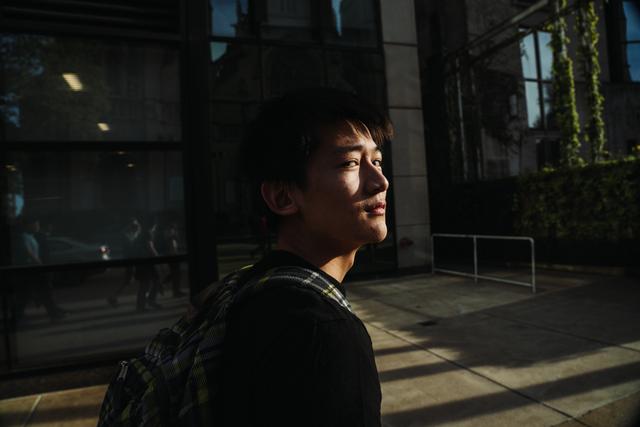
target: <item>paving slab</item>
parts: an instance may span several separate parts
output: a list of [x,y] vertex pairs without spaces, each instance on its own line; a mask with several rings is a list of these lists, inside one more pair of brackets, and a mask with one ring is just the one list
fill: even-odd
[[24,426],[29,419],[39,400],[37,395],[35,396],[29,396],[4,400],[0,400],[0,426],[8,427],[19,426]]
[[448,360],[452,360],[469,369],[508,387],[574,416],[579,416],[600,404],[614,401],[640,389],[640,353],[615,346],[604,346],[600,343],[486,315],[474,315],[450,322],[443,322],[430,328],[416,329],[400,334],[404,338],[419,345]]
[[568,419],[565,415],[505,389],[499,385],[410,344],[379,329],[370,327],[380,378],[383,397],[382,410],[384,425],[389,427],[404,426],[510,426],[520,425],[529,426],[547,426],[557,424]]
[[0,424],[4,427],[27,427],[31,426],[52,427],[87,427],[96,425],[101,404],[107,387],[102,385],[22,397],[0,401]]
[[590,338],[640,351],[640,294],[638,281],[628,280],[609,281],[605,278],[599,278],[594,283],[560,292],[556,292],[539,296],[538,300],[503,306],[492,312],[493,314],[559,330],[569,333]]
[[[481,282],[434,281],[434,276],[417,277],[405,282],[403,291],[376,295],[369,284],[368,295],[356,300],[353,306],[371,330],[382,331],[398,340],[394,345],[378,345],[380,333],[372,333],[377,360],[387,369],[379,369],[386,400],[404,400],[405,408],[398,411],[397,406],[385,406],[385,415],[393,414],[396,425],[439,425],[445,422],[462,423],[467,419],[474,420],[470,425],[517,425],[521,422],[506,415],[511,411],[522,412],[521,403],[507,401],[505,396],[517,395],[533,405],[542,407],[569,420],[582,418],[596,409],[613,405],[640,391],[640,353],[635,346],[640,339],[639,315],[640,289],[633,281],[581,275],[575,278],[565,274],[558,279],[559,286],[548,286],[549,291],[532,295],[521,288]],[[460,369],[499,387],[477,396],[466,396],[456,389],[450,394],[438,385],[437,378],[457,376]],[[523,425],[556,425],[538,414]],[[424,363],[418,364],[414,357],[422,351],[446,363],[435,363],[423,355]],[[486,424],[480,421],[490,413],[499,413],[503,416]],[[453,415],[439,419],[433,405]],[[448,402],[442,402],[443,395],[432,396],[434,389],[449,396]],[[395,358],[412,360],[413,365],[402,366]],[[354,285],[350,293],[360,295],[358,287]],[[547,274],[544,280],[552,282],[553,274]]]

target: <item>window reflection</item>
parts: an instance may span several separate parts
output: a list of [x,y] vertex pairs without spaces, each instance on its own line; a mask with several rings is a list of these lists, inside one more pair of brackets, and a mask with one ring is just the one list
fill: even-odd
[[640,81],[640,43],[638,44],[628,44],[626,49],[627,59],[627,65],[628,69],[629,77],[631,81]]
[[249,8],[249,0],[210,0],[212,34],[217,36],[236,37],[246,37],[251,35]]
[[255,262],[257,256],[263,253],[259,246],[265,241],[265,227],[261,226],[259,217],[251,213],[255,211],[250,189],[240,175],[238,151],[247,124],[257,115],[258,104],[238,104],[216,103],[213,106],[213,139],[212,143],[213,199],[215,215],[218,268],[219,274],[223,276],[241,267]]
[[312,38],[312,32],[313,28],[311,0],[263,0],[262,14],[260,20],[261,35],[265,38],[272,39],[303,40],[308,40]]
[[211,69],[211,98],[218,100],[258,100],[261,94],[260,81],[260,58],[258,48],[251,45],[237,43],[214,42],[210,44],[212,62]]
[[625,27],[625,59],[627,71],[627,79],[631,81],[640,81],[640,4],[636,1],[624,1],[623,6],[625,21],[624,23]]
[[[103,260],[127,258],[141,258],[159,255],[172,255],[185,252],[181,154],[168,152],[120,152],[27,153],[11,153],[0,174],[0,182],[8,189],[2,210],[11,234],[1,239],[9,246],[10,259],[0,260],[2,264],[24,265],[59,264],[78,262],[98,262]],[[170,227],[175,228],[177,248],[168,252],[160,248],[164,243],[164,232]],[[154,254],[137,237],[150,235],[158,246]],[[130,229],[133,222],[137,223],[139,230],[135,233]]]
[[0,34],[1,73],[3,77],[0,81],[0,140],[47,140],[115,140],[176,141],[180,139],[179,63],[177,50],[126,43],[108,43],[75,39],[30,35]]
[[535,48],[534,34],[532,33],[523,38],[521,42],[521,58],[523,73],[523,77],[530,79],[538,79],[537,66],[537,58]]
[[544,83],[542,86],[543,92],[543,109],[545,116],[545,121],[547,128],[555,128],[555,116],[553,112],[552,93],[552,84],[548,83]]
[[281,95],[287,91],[299,88],[321,86],[324,80],[323,69],[323,62],[321,54],[319,50],[311,49],[302,49],[275,47],[270,47],[263,50],[264,63],[263,61],[265,92],[265,97],[269,97]]
[[374,46],[377,42],[377,31],[375,8],[375,3],[371,0],[330,0],[330,7],[331,15],[326,36],[328,40],[333,43],[358,45],[365,46]]
[[623,1],[623,7],[626,23],[626,37],[627,41],[640,41],[640,5],[637,0],[633,1]]
[[551,106],[550,81],[552,77],[552,68],[553,56],[550,44],[551,37],[550,33],[542,31],[535,31],[523,38],[520,44],[522,72],[524,78],[527,113],[527,120],[529,128],[548,128],[553,124]]
[[552,50],[550,46],[551,38],[551,34],[540,30],[537,34],[538,36],[538,40],[540,63],[540,71],[542,80],[552,80],[553,55]]
[[539,97],[538,84],[535,82],[526,81],[525,84],[525,90],[527,110],[528,126],[531,128],[537,128],[541,127],[542,123],[540,111],[540,101]]
[[[178,263],[173,266],[162,264],[150,265],[157,271],[158,285],[155,308],[150,306],[143,310],[136,310],[141,283],[135,276],[138,266],[128,268],[118,267],[58,271],[50,273],[16,272],[6,275],[7,281],[2,284],[8,287],[9,302],[7,316],[11,326],[13,363],[20,367],[25,367],[84,359],[88,356],[110,353],[138,351],[148,342],[150,331],[156,331],[185,312],[188,301],[185,291],[188,271],[186,263]],[[180,282],[179,293],[173,293],[173,281]],[[112,298],[117,291],[117,300]]]
[[365,99],[383,108],[385,104],[384,71],[384,67],[382,59],[380,55],[372,54],[361,54],[350,52],[336,51],[327,53],[328,81],[329,86],[334,87],[356,93]]

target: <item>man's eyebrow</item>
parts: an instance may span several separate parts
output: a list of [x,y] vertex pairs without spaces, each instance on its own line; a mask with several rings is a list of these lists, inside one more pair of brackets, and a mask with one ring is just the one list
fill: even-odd
[[[365,144],[357,143],[359,144],[355,144],[344,146],[342,146],[334,148],[333,153],[336,154],[342,154],[357,151],[363,151],[365,146],[363,145]],[[375,151],[377,152],[381,152],[381,151],[380,147],[376,146]]]

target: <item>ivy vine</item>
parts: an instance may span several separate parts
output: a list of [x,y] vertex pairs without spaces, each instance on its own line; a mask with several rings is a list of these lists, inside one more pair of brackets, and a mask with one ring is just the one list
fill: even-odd
[[594,0],[576,0],[577,9],[575,29],[579,39],[578,53],[582,71],[586,82],[587,103],[588,107],[586,124],[584,134],[584,142],[589,143],[591,162],[596,163],[602,161],[606,154],[604,149],[606,142],[604,122],[603,118],[604,100],[601,90],[598,46],[599,36],[597,28],[598,18]]
[[640,158],[629,157],[625,159],[591,164],[581,168],[553,170],[519,177],[513,206],[514,218],[514,228],[516,233],[546,239],[604,240],[613,241],[636,239],[640,237],[640,191]]
[[576,100],[573,67],[573,62],[569,56],[567,50],[569,39],[567,35],[567,24],[565,18],[559,13],[567,7],[567,0],[553,0],[554,11],[556,18],[550,26],[551,36],[551,46],[553,54],[552,82],[553,94],[553,110],[560,132],[560,166],[565,167],[575,167],[585,164],[580,155],[580,127],[576,104]]

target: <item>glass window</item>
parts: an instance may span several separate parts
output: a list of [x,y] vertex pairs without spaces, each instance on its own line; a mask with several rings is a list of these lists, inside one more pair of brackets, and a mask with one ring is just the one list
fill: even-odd
[[536,36],[532,33],[523,38],[521,42],[521,58],[523,73],[523,77],[530,79],[538,79],[537,66],[537,58],[535,50],[535,42],[534,37]]
[[324,65],[320,51],[313,49],[302,49],[278,47],[272,47],[264,48],[263,53],[263,64],[265,95],[266,98],[280,95],[290,90],[307,87],[315,87],[323,85],[324,81],[324,77],[323,73]]
[[264,253],[261,239],[270,237],[259,227],[259,220],[254,213],[253,202],[250,190],[240,175],[240,160],[238,156],[238,150],[246,128],[246,124],[254,118],[259,108],[258,104],[233,104],[215,103],[213,106],[214,134],[212,146],[213,201],[216,221],[216,236],[219,274],[222,276],[236,269],[254,262],[256,257]]
[[259,107],[258,104],[253,104],[225,103],[217,102],[212,104],[212,140],[214,144],[225,144],[229,143],[238,145],[241,142],[246,126],[257,113]]
[[[0,185],[8,190],[4,197],[3,209],[10,235],[1,236],[3,244],[8,245],[8,259],[0,260],[0,264],[27,265],[73,263],[128,258],[138,258],[185,253],[182,154],[174,152],[148,152],[119,151],[115,152],[10,152],[0,171]],[[176,247],[172,247],[171,239],[175,239]],[[148,241],[154,241],[151,249]]]
[[624,56],[626,71],[626,78],[631,81],[640,81],[640,4],[636,1],[623,1],[623,8],[625,21],[624,22],[625,27]]
[[537,128],[541,127],[542,122],[541,118],[540,107],[540,103],[538,85],[536,82],[527,81],[525,84],[525,91],[527,110],[528,126],[531,128]]
[[261,95],[260,76],[260,60],[259,51],[256,46],[237,43],[211,42],[211,98],[217,100],[259,100]]
[[3,59],[0,70],[3,77],[0,81],[0,140],[25,141],[38,141],[65,140],[80,141],[92,140],[99,141],[180,141],[181,135],[179,68],[179,55],[176,49],[128,43],[112,43],[90,40],[31,35],[0,34],[0,53]]
[[627,41],[640,41],[640,3],[636,0],[632,1],[623,1],[623,7],[626,23],[626,37]]
[[542,83],[543,97],[543,109],[545,116],[545,123],[548,128],[556,128],[555,120],[555,116],[553,112],[552,95],[552,83]]
[[211,22],[212,34],[216,36],[237,37],[246,37],[252,35],[249,5],[249,0],[210,0]]
[[523,38],[521,42],[521,60],[523,76],[525,83],[525,92],[527,111],[527,120],[529,128],[548,128],[552,125],[550,81],[552,77],[553,55],[550,45],[551,37],[550,33],[542,31],[535,31]]
[[[15,326],[11,330],[11,352],[14,365],[22,368],[75,360],[85,360],[89,356],[139,351],[148,343],[149,337],[185,312],[188,303],[187,292],[187,263],[174,263],[143,266],[100,268],[56,271],[47,273],[25,272],[12,272],[4,285],[9,287],[10,315]],[[136,309],[141,289],[145,290],[142,280],[146,271],[152,271],[156,278],[155,287],[146,297],[153,292],[155,304],[153,309]]]
[[328,82],[329,86],[338,88],[354,92],[380,107],[384,107],[385,103],[384,70],[384,66],[382,58],[376,54],[361,54],[350,52],[336,51],[327,53]]
[[537,33],[538,37],[539,54],[540,62],[540,74],[542,80],[552,80],[553,57],[553,53],[550,45],[551,41],[551,33],[540,31]]
[[378,38],[375,9],[376,5],[374,1],[370,0],[330,0],[331,6],[329,9],[331,12],[325,35],[328,41],[334,43],[367,46],[376,46]]
[[262,9],[260,19],[260,29],[262,37],[266,39],[307,40],[312,39],[314,26],[311,0],[262,0]]
[[640,43],[629,43],[626,48],[627,61],[627,65],[630,81],[640,81]]

